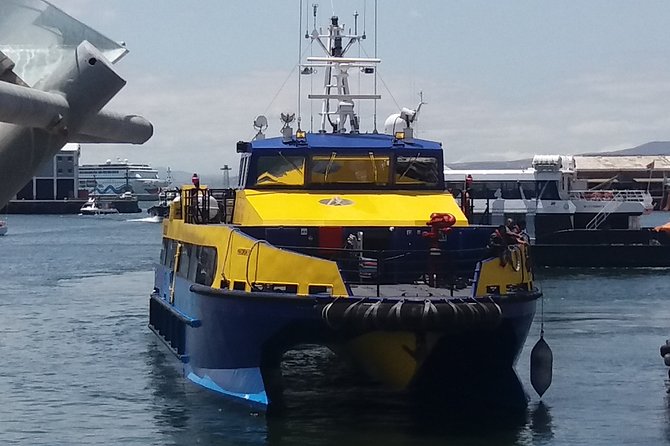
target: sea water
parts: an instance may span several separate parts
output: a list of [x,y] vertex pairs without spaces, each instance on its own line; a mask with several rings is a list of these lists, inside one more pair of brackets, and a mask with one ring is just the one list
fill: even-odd
[[[178,363],[147,328],[148,297],[153,285],[152,266],[160,251],[160,225],[154,221],[126,215],[97,216],[11,216],[8,235],[0,238],[0,444],[45,445],[97,444],[158,445],[222,444],[473,445],[555,445],[670,444],[670,415],[667,373],[658,348],[670,335],[670,269],[541,269],[536,276],[545,296],[516,369],[532,397],[527,411],[512,415],[482,408],[473,412],[437,407],[419,407],[352,374],[325,349],[308,349],[292,352],[285,362],[288,409],[276,417],[257,413],[198,388],[182,378]],[[542,316],[545,324],[545,338],[554,351],[554,383],[540,402],[529,385],[528,355],[537,340]],[[656,213],[646,219],[650,225],[670,221],[670,214]]]

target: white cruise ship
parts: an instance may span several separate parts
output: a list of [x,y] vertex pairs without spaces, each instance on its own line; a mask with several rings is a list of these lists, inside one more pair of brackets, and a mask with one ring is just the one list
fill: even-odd
[[117,159],[116,161],[107,160],[104,164],[89,164],[79,166],[79,190],[86,190],[89,194],[104,195],[113,195],[117,196],[125,192],[131,192],[140,200],[157,200],[160,189],[166,187],[170,184],[169,173],[167,180],[159,179],[158,171],[147,164],[130,163],[126,160]]

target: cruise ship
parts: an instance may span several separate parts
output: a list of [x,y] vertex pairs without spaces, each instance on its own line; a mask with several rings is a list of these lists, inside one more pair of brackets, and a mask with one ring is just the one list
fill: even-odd
[[147,164],[130,163],[127,159],[115,161],[109,160],[102,164],[88,164],[79,166],[79,190],[86,190],[89,194],[104,195],[112,195],[117,196],[126,192],[131,192],[140,200],[150,201],[157,200],[160,189],[166,187],[170,184],[169,173],[167,180],[159,179],[158,171]]

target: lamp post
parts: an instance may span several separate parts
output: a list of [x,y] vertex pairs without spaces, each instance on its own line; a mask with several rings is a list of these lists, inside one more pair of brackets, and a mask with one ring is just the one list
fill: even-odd
[[223,184],[224,188],[230,188],[230,184],[229,171],[232,170],[226,163],[220,170],[223,171]]

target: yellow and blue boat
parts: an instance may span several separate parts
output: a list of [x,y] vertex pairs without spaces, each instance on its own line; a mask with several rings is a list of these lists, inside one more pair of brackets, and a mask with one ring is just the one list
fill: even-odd
[[341,28],[334,17],[328,31],[324,44],[329,54],[320,60],[340,89],[313,96],[326,102],[339,101],[336,112],[324,114],[321,132],[292,131],[290,116],[285,116],[281,137],[266,139],[261,130],[254,140],[236,145],[241,156],[239,186],[234,189],[212,189],[198,183],[183,187],[163,223],[163,244],[150,301],[150,327],[182,362],[186,378],[203,387],[261,408],[282,402],[280,373],[283,354],[301,345],[323,344],[367,375],[391,387],[413,393],[449,400],[479,396],[512,405],[526,405],[527,398],[513,368],[532,324],[539,292],[535,287],[526,245],[509,245],[502,257],[491,253],[487,244],[494,228],[470,226],[458,203],[444,189],[442,144],[413,137],[410,111],[394,117],[392,124],[401,130],[388,133],[360,133],[346,82],[346,69],[366,62],[343,57]]

